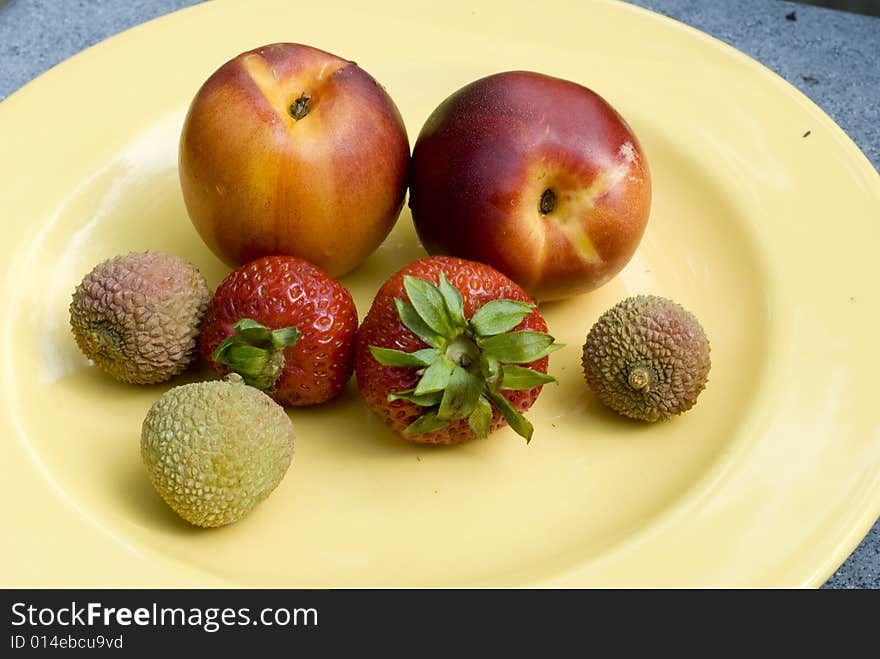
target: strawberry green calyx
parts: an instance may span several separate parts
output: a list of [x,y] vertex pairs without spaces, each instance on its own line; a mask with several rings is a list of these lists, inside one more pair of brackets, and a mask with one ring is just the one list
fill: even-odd
[[425,408],[425,412],[403,431],[410,436],[437,431],[458,420],[467,419],[471,430],[479,437],[487,437],[495,407],[513,430],[529,441],[534,428],[502,394],[502,390],[526,390],[554,381],[553,377],[520,365],[531,363],[563,347],[550,334],[527,331],[513,331],[535,308],[534,304],[502,299],[489,302],[476,311],[470,319],[465,318],[461,294],[441,271],[438,285],[413,276],[404,276],[404,285],[409,301],[394,299],[401,322],[430,347],[410,353],[388,348],[369,346],[373,357],[383,366],[417,368],[420,378],[414,388],[389,394],[389,401],[403,399]]
[[246,318],[238,321],[231,327],[237,332],[223,340],[212,354],[213,361],[227,366],[235,373],[239,374],[246,384],[265,391],[271,390],[282,373],[285,364],[284,349],[296,345],[301,333],[295,326],[272,331],[255,320]]

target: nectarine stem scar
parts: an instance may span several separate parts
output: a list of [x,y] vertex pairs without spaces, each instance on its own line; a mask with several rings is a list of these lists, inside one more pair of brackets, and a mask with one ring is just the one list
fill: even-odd
[[309,101],[311,97],[306,92],[302,92],[300,96],[290,105],[289,110],[290,115],[297,121],[305,117],[310,112]]
[[556,205],[556,196],[553,190],[548,188],[542,194],[539,203],[539,209],[542,215],[547,215],[553,211]]

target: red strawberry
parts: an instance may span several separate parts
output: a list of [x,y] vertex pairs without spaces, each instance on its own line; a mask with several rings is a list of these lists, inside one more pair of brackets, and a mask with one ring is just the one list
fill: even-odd
[[517,284],[488,265],[456,258],[439,256],[416,260],[391,277],[380,289],[356,336],[355,367],[358,386],[369,407],[381,416],[394,431],[409,440],[430,443],[453,444],[484,436],[507,423],[529,441],[533,427],[521,414],[535,402],[543,384],[555,379],[546,375],[549,353],[561,347],[546,333],[547,327],[530,297]]
[[353,368],[353,342],[357,326],[357,314],[354,303],[348,290],[316,266],[302,259],[286,256],[271,256],[257,259],[231,272],[217,289],[202,322],[199,339],[201,352],[221,374],[233,370],[243,376],[246,383],[266,391],[277,402],[286,406],[302,406],[322,403],[337,396],[350,378]]

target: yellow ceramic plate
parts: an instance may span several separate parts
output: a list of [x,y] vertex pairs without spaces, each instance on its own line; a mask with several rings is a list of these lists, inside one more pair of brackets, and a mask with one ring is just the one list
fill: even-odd
[[[358,6],[264,0],[203,5],[151,22],[81,53],[0,104],[0,207],[3,219],[2,346],[2,582],[7,585],[188,585],[357,586],[393,585],[792,586],[820,584],[848,554],[880,513],[880,431],[877,281],[872,275],[880,232],[880,180],[863,155],[831,120],[796,90],[742,54],[690,28],[624,4],[544,2],[537,17],[534,3],[373,2]],[[178,520],[152,490],[139,459],[139,424],[164,387],[121,386],[88,366],[68,334],[67,307],[74,285],[96,262],[120,252],[149,249],[175,252],[197,263],[213,286],[228,272],[200,242],[184,211],[176,173],[176,143],[185,109],[198,86],[218,65],[242,50],[281,40],[306,42],[356,60],[383,83],[399,104],[413,140],[426,116],[447,94],[479,76],[505,69],[535,69],[589,85],[616,106],[640,135],[653,171],[655,201],[647,234],[635,258],[620,276],[595,293],[543,308],[553,334],[570,346],[550,359],[559,384],[548,386],[530,415],[538,431],[530,446],[508,430],[454,449],[423,447],[396,440],[362,405],[352,381],[342,399],[321,409],[291,411],[298,433],[294,463],[280,488],[245,521],[216,531],[197,530]],[[598,315],[618,300],[641,291],[671,296],[699,315],[712,341],[711,381],[695,409],[670,422],[649,426],[626,421],[600,408],[581,380],[580,345]],[[345,279],[363,316],[381,280],[422,253],[406,210],[391,236],[359,271]]]

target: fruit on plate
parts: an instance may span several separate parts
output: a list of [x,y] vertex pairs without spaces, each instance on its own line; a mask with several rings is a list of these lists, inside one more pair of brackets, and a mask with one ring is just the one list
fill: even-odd
[[409,145],[404,123],[394,102],[376,80],[353,62],[305,45],[280,42],[242,53],[220,67],[197,92],[185,120],[179,146],[179,175],[186,207],[195,228],[212,251],[233,268],[262,256],[284,254],[305,258],[337,277],[357,267],[386,237],[399,215],[405,195]]
[[695,316],[678,304],[668,299],[652,295],[639,295],[623,300],[602,315],[589,332],[583,351],[582,362],[587,383],[601,402],[618,413],[636,419],[652,422],[685,412],[695,405],[697,398],[706,385],[711,364],[709,343],[703,328]]
[[639,244],[649,216],[652,189],[648,165],[638,140],[622,117],[601,96],[576,83],[532,72],[514,71],[492,75],[465,86],[444,100],[432,113],[421,130],[413,150],[409,203],[420,240],[430,254],[446,254],[488,263],[513,279],[539,300],[558,299],[594,289],[608,281],[627,264]]
[[100,263],[89,272],[75,289],[69,309],[71,329],[76,342],[83,354],[101,369],[119,381],[138,384],[149,384],[163,382],[186,369],[196,355],[196,340],[199,324],[210,298],[210,292],[203,277],[193,265],[176,256],[160,252],[146,252],[120,255]]
[[292,422],[282,408],[260,391],[244,384],[239,376],[231,375],[228,380],[194,383],[171,388],[153,404],[143,423],[141,437],[141,455],[155,489],[171,508],[187,521],[200,527],[216,527],[236,522],[245,516],[278,486],[292,461],[294,434]]
[[350,378],[353,370],[353,346],[357,323],[356,307],[348,290],[318,267],[302,259],[288,256],[271,256],[258,259],[231,272],[218,287],[203,320],[199,341],[202,353],[220,373],[238,372],[246,383],[265,391],[277,402],[286,406],[302,406],[323,403],[337,396]]
[[423,443],[454,444],[485,436],[506,423],[529,441],[534,428],[521,414],[533,405],[545,383],[555,381],[547,372],[548,354],[561,347],[547,332],[547,326],[530,297],[510,279],[489,266],[452,257],[428,257],[410,263],[383,284],[357,333],[355,365],[358,386],[368,406],[403,438]]

